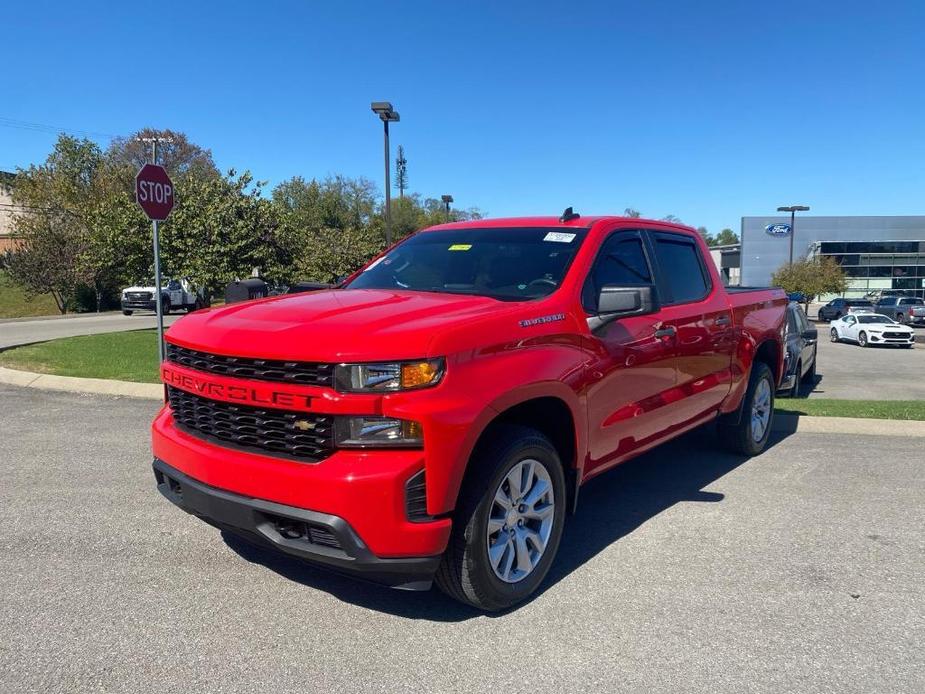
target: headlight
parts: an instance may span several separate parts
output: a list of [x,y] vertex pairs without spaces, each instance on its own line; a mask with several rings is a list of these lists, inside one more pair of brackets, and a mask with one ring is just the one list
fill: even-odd
[[357,364],[339,364],[335,370],[335,387],[339,392],[389,392],[433,386],[439,382],[445,370],[445,359],[432,359],[409,362],[400,362]]
[[348,416],[335,419],[335,442],[338,447],[419,447],[423,445],[423,435],[421,423],[415,421],[375,416]]

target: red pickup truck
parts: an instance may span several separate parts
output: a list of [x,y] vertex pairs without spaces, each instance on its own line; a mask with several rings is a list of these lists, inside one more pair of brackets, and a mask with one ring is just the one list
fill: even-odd
[[447,594],[488,611],[506,608],[529,596],[541,583],[556,555],[567,513],[575,509],[583,482],[702,423],[717,422],[721,440],[745,456],[762,452],[770,432],[775,390],[781,378],[786,297],[782,289],[724,289],[703,241],[693,229],[668,223],[618,217],[583,218],[569,210],[562,216],[451,223],[421,231],[395,245],[335,289],[257,300],[193,313],[170,327],[162,369],[167,401],[153,423],[154,471],[158,488],[172,503],[212,524],[317,564],[405,589],[428,589],[434,579]]

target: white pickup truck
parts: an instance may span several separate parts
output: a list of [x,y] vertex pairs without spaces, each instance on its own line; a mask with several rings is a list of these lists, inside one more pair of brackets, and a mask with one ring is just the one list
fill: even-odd
[[[188,312],[201,308],[207,305],[201,291],[197,291],[187,278],[166,280],[162,285],[161,290],[163,309],[163,313],[167,314],[174,310],[184,309]],[[146,283],[122,289],[121,306],[123,314],[128,316],[139,310],[156,311],[156,289],[153,278]]]

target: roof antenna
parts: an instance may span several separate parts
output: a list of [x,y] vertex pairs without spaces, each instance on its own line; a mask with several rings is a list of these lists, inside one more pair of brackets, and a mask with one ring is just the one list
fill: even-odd
[[580,217],[580,214],[574,212],[571,206],[565,209],[559,220],[562,223],[564,223]]

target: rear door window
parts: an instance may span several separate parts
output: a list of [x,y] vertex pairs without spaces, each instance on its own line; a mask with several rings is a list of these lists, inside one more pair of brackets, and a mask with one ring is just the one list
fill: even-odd
[[704,265],[698,249],[693,239],[683,235],[658,232],[653,234],[655,253],[663,282],[667,287],[669,296],[665,298],[665,303],[686,303],[701,300],[707,296],[710,286]]

